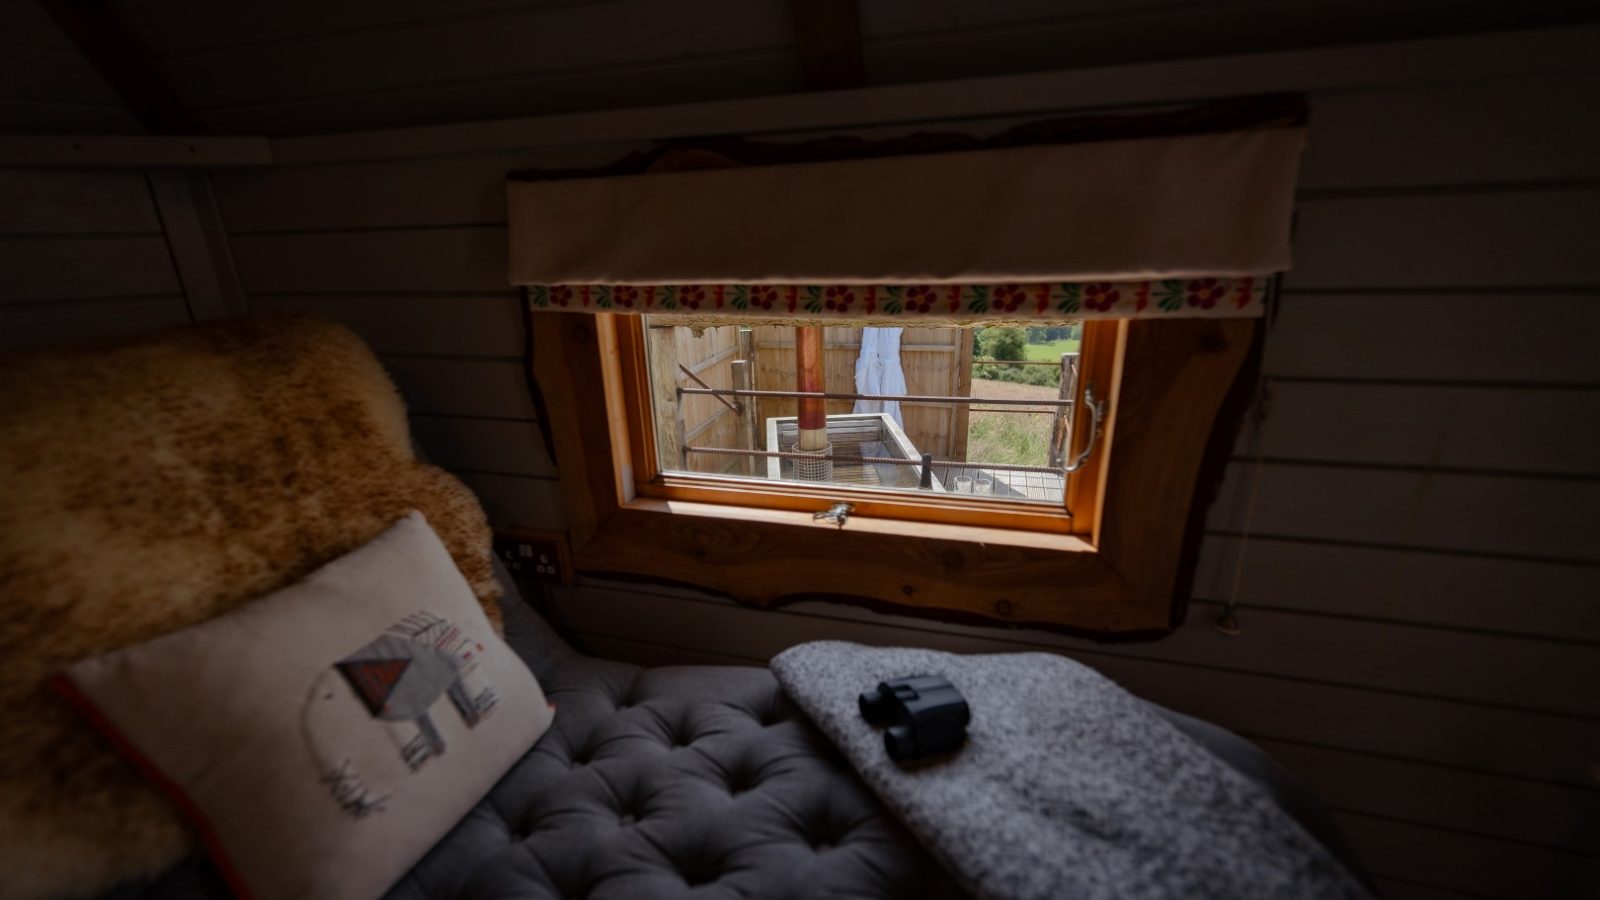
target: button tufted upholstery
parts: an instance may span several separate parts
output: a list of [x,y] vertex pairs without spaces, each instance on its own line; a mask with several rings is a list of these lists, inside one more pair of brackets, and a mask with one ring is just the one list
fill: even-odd
[[[386,900],[582,900],[679,898],[769,900],[822,897],[937,899],[963,896],[941,869],[869,792],[838,753],[784,696],[768,670],[749,667],[674,667],[647,669],[576,654],[511,589],[505,604],[507,640],[529,664],[557,709],[553,727],[468,816],[392,889]],[[1278,772],[1264,754],[1236,736],[1190,718],[1169,713],[1178,726],[1268,789],[1315,834],[1341,850],[1325,812]],[[152,885],[115,892],[116,900],[170,900],[227,897],[227,890],[208,864],[197,862],[172,871]]]
[[945,875],[858,780],[842,757],[798,712],[765,669],[738,667],[675,667],[646,669],[585,657],[572,651],[525,607],[508,616],[508,639],[529,661],[558,711],[551,732],[501,781],[477,811],[437,847],[390,895],[395,900],[449,897],[478,898],[796,898],[824,896],[933,898],[961,896]]

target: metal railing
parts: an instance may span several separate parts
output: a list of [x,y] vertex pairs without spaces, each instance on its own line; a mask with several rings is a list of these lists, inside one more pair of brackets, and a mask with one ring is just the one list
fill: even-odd
[[[1063,471],[1061,467],[1035,466],[932,459],[930,454],[924,459],[835,454],[835,460],[843,462],[857,462],[909,466],[929,466],[943,468],[979,468],[998,471],[1006,471],[1062,475]],[[814,460],[819,454],[812,452],[745,450],[741,449],[691,446],[685,448],[685,452],[694,453],[751,457]]]
[[771,398],[857,400],[971,404],[975,403],[1020,406],[1070,407],[1076,403],[1073,399],[1041,399],[989,398],[925,395],[875,394],[832,392],[814,392],[708,388],[690,388],[678,387],[678,395],[693,395]]

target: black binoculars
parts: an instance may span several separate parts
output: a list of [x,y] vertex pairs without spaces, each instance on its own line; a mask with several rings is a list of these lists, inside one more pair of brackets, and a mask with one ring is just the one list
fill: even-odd
[[968,704],[958,690],[945,678],[934,676],[910,676],[880,683],[875,690],[859,695],[859,705],[863,717],[874,726],[885,725],[884,742],[889,757],[899,763],[957,750],[963,743],[971,714]]

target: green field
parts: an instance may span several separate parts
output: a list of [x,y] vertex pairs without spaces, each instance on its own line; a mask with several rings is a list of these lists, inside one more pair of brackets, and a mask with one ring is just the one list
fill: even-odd
[[1025,358],[1029,360],[1058,360],[1061,354],[1071,352],[1079,352],[1081,344],[1081,339],[1064,339],[1046,343],[1031,343],[1025,344]]

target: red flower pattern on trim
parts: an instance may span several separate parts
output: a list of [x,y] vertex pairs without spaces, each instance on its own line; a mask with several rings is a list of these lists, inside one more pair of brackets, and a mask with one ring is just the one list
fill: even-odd
[[937,292],[932,286],[924,285],[914,285],[907,289],[905,297],[905,307],[906,312],[929,313],[937,299]]
[[1103,312],[1110,310],[1120,300],[1120,291],[1110,282],[1096,282],[1085,285],[1083,289],[1084,295],[1083,304],[1085,308]]
[[[899,305],[888,307],[898,315],[935,314],[942,296],[950,313],[959,313],[968,301],[974,314],[1010,315],[1047,315],[1051,305],[1077,303],[1084,313],[1142,317],[1150,306],[1152,289],[1159,286],[1162,291],[1160,315],[1182,314],[1182,308],[1227,315],[1234,307],[1243,310],[1263,304],[1258,279],[1248,277],[1066,284],[933,285],[917,284],[891,288],[886,296],[898,298]],[[543,286],[543,298],[533,298],[538,304],[559,308],[589,306],[592,299],[619,310],[652,308],[657,299],[671,297],[675,308],[689,312],[726,304],[728,284],[662,286],[560,284]],[[769,311],[781,309],[786,298],[789,313],[798,311],[801,291],[806,291],[808,311],[840,315],[872,315],[879,312],[881,287],[848,285],[740,284],[732,286],[746,298],[745,309]],[[1130,304],[1120,302],[1130,290]]]
[[1012,284],[1003,284],[995,287],[991,300],[991,308],[996,311],[1015,312],[1026,299],[1025,294],[1020,285]]
[[835,285],[827,287],[824,291],[824,307],[829,311],[840,313],[847,312],[855,299],[852,289],[846,286]]
[[1186,286],[1187,302],[1189,306],[1205,309],[1210,309],[1226,294],[1226,287],[1214,278],[1190,280]]

